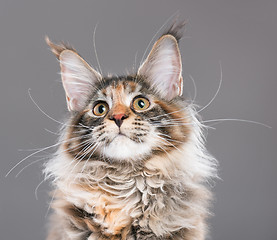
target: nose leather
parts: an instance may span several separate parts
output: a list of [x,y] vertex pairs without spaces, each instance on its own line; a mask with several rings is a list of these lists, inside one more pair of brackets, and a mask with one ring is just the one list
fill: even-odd
[[113,114],[111,118],[111,120],[114,120],[117,126],[120,128],[120,127],[122,124],[124,119],[128,118],[127,117],[125,114],[121,113],[122,114]]

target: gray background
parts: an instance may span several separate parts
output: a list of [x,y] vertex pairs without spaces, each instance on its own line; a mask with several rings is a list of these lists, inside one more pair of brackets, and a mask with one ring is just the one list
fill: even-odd
[[220,166],[219,174],[221,178],[213,189],[216,196],[213,207],[214,216],[210,219],[211,237],[216,240],[272,240],[277,239],[277,177],[276,114],[277,66],[277,0],[269,0],[203,0],[199,1],[187,0],[144,0],[136,1],[124,0],[74,1],[0,0],[0,73],[1,78],[0,97],[1,119],[0,206],[0,240],[33,240],[44,239],[46,234],[47,210],[50,200],[47,193],[49,189],[48,183],[42,183],[38,190],[38,201],[35,196],[35,188],[44,179],[41,172],[43,160],[26,168],[16,179],[15,175],[25,166],[52,151],[51,149],[22,163],[6,178],[4,176],[15,164],[32,152],[18,150],[38,148],[54,144],[57,136],[44,129],[55,132],[59,125],[41,113],[28,97],[28,88],[41,108],[54,118],[60,120],[66,113],[65,99],[58,73],[58,63],[44,42],[44,37],[47,33],[53,40],[64,40],[70,42],[88,62],[97,67],[92,40],[93,31],[97,22],[96,44],[102,70],[106,73],[110,72],[120,74],[133,67],[137,52],[137,67],[151,38],[170,16],[178,10],[181,17],[188,20],[185,36],[180,45],[183,61],[186,97],[194,97],[194,88],[189,76],[193,77],[197,86],[196,103],[202,106],[206,105],[216,92],[220,78],[220,61],[223,69],[223,83],[219,93],[211,105],[202,112],[203,119],[230,118],[248,119],[268,124],[272,129],[249,123],[230,121],[215,125],[216,130],[208,130],[208,149],[219,160]]

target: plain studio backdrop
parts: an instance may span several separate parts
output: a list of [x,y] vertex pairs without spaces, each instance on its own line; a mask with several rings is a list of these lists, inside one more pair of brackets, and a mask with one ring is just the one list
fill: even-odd
[[[43,40],[46,34],[53,40],[64,40],[73,45],[84,58],[96,68],[99,68],[93,48],[93,33],[96,26],[95,42],[101,68],[104,73],[114,73],[120,75],[137,68],[151,39],[168,18],[178,11],[180,18],[188,21],[184,37],[180,43],[183,64],[184,90],[185,97],[192,98],[197,93],[195,102],[204,107],[214,96],[219,85],[222,66],[223,82],[218,94],[212,103],[201,112],[203,120],[220,119],[244,119],[269,124],[271,129],[257,124],[237,121],[225,121],[221,123],[209,122],[216,130],[210,129],[207,135],[208,149],[219,161],[219,175],[222,180],[218,180],[213,188],[215,199],[211,209],[214,214],[209,220],[211,240],[272,240],[277,239],[277,147],[276,143],[277,103],[277,0],[198,0],[141,0],[137,1],[123,0],[76,1],[70,0],[55,1],[19,0],[0,0],[0,74],[1,79],[0,96],[1,118],[0,207],[0,240],[36,240],[45,238],[50,188],[48,182],[43,182],[42,165],[45,160],[39,159],[52,153],[54,149],[49,149],[31,157],[18,166],[5,178],[5,174],[22,159],[33,152],[27,150],[49,146],[55,143],[59,125],[39,111],[28,95],[29,87],[32,96],[39,106],[54,119],[61,120],[67,111],[64,94],[59,74],[59,64]],[[195,80],[197,92],[195,89],[191,77]]]

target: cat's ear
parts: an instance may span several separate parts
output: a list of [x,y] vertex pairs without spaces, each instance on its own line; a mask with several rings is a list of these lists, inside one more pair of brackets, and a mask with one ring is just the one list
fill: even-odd
[[138,75],[143,76],[150,84],[154,89],[158,91],[161,96],[168,100],[170,100],[179,95],[181,97],[183,88],[182,69],[182,65],[181,58],[178,46],[178,43],[176,39],[173,35],[168,34],[162,36],[154,45],[150,53],[147,58],[144,62],[140,67],[138,71]]
[[93,90],[96,83],[102,79],[101,75],[95,70],[81,57],[78,54],[73,48],[69,47],[64,44],[57,45],[53,43],[46,37],[46,43],[50,46],[52,51],[56,56],[59,60],[61,69],[61,76],[63,85],[66,95],[67,104],[69,111],[79,111],[85,106],[87,99]]

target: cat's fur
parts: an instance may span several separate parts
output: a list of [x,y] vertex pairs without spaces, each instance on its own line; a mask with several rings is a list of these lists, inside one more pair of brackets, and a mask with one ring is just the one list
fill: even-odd
[[[52,179],[54,199],[52,206],[54,210],[48,240],[94,240],[98,239],[127,240],[163,240],[167,239],[186,240],[204,240],[208,231],[205,222],[208,213],[208,203],[212,196],[205,183],[216,174],[216,162],[205,150],[201,124],[197,118],[197,113],[192,105],[182,99],[182,66],[178,46],[183,24],[174,24],[154,45],[149,55],[136,74],[118,77],[103,77],[83,60],[74,49],[64,44],[57,45],[47,39],[49,46],[60,61],[63,84],[66,93],[68,106],[71,116],[64,125],[58,151],[46,165],[45,172],[48,178]],[[100,99],[108,110],[101,118],[91,111]],[[138,97],[150,102],[147,109],[139,111],[133,103]]]

